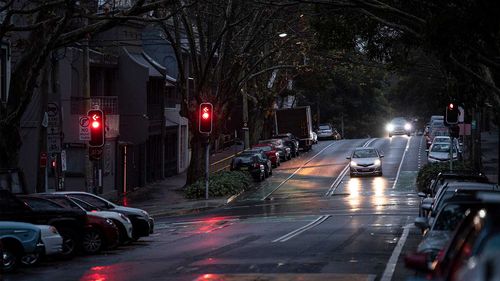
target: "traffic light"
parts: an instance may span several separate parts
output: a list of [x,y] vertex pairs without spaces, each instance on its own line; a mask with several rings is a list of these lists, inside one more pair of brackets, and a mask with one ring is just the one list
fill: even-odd
[[87,115],[89,119],[90,135],[89,146],[94,147],[103,147],[105,140],[105,116],[102,110],[98,109],[89,110]]
[[199,109],[199,132],[202,133],[211,133],[212,129],[213,109],[213,105],[210,103],[201,103]]
[[449,103],[447,107],[446,108],[446,114],[445,118],[446,124],[451,125],[457,124],[458,122],[459,110],[457,105],[453,103]]

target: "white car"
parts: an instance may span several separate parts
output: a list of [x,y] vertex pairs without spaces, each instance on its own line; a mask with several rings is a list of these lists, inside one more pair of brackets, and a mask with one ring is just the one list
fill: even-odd
[[44,194],[43,197],[49,199],[58,203],[68,208],[86,211],[87,214],[97,216],[103,218],[112,220],[117,226],[119,230],[120,239],[120,243],[123,243],[129,240],[133,240],[133,226],[129,218],[123,214],[118,212],[110,211],[105,211],[95,206],[77,198],[72,197],[67,195],[57,194]]
[[352,177],[358,175],[376,175],[383,176],[382,165],[382,159],[384,156],[376,149],[372,147],[361,147],[355,149],[351,155],[346,158],[350,160],[350,176]]
[[143,236],[149,236],[154,230],[154,220],[146,211],[136,208],[127,207],[118,205],[111,202],[99,196],[95,195],[91,193],[74,191],[68,191],[64,192],[58,192],[53,194],[64,194],[84,201],[92,205],[97,207],[102,210],[121,213],[129,218],[133,226],[133,231],[132,235],[134,240],[136,240]]
[[[42,253],[43,255],[48,256],[56,255],[62,253],[63,247],[63,239],[60,235],[55,227],[48,225],[36,225],[41,231],[41,239],[44,245],[44,250]],[[25,254],[21,259],[22,264],[27,265],[31,265],[35,264],[39,261],[41,256],[39,252],[34,253]]]
[[[430,147],[428,151],[428,159],[427,159],[429,163],[437,163],[450,161],[450,143],[449,141],[447,142],[439,142],[433,143]],[[453,160],[457,160],[458,158],[458,150],[456,146],[454,144],[453,149],[453,155],[452,153]]]

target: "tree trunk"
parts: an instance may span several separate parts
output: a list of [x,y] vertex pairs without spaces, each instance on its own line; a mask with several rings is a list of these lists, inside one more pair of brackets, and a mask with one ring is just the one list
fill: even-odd
[[190,164],[188,168],[187,176],[186,185],[189,185],[204,177],[205,173],[205,143],[204,138],[195,132],[193,137],[191,139],[191,159]]

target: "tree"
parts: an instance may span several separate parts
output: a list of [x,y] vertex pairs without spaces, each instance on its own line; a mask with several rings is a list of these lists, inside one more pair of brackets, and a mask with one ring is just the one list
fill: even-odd
[[[168,5],[170,1],[155,1],[150,3],[144,0],[135,1],[134,4],[120,9],[106,10],[102,13],[97,13],[97,1],[91,2],[68,0],[40,1],[23,1],[9,0],[0,9],[4,15],[3,20],[0,24],[0,39],[11,41],[13,48],[14,63],[11,74],[8,101],[0,104],[0,168],[16,168],[18,163],[18,155],[21,144],[20,129],[20,120],[30,102],[36,87],[38,86],[40,73],[46,64],[51,53],[58,49],[75,43],[88,36],[104,31],[129,20],[152,20],[144,16],[146,12]],[[165,15],[166,19],[171,15]]]
[[[294,37],[281,38],[277,35],[299,19],[297,8],[285,9],[274,6],[264,5],[256,1],[209,0],[197,2],[183,8],[172,19],[161,23],[163,32],[173,48],[177,60],[179,72],[179,81],[186,81],[187,75],[194,77],[194,89],[189,93],[184,85],[180,85],[183,98],[181,114],[190,120],[191,161],[188,169],[187,184],[193,183],[204,174],[203,163],[204,151],[203,147],[204,137],[197,131],[197,107],[202,102],[210,102],[214,104],[215,115],[219,123],[228,116],[234,104],[240,103],[242,90],[246,90],[267,74],[276,69],[295,68],[295,64],[286,62],[287,53],[280,52],[283,47],[294,43]],[[219,130],[217,125],[211,138],[216,138]],[[183,3],[179,0],[174,8],[179,8]]]

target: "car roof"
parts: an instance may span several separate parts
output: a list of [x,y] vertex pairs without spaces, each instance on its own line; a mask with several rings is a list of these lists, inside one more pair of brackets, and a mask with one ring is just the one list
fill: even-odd
[[482,188],[494,188],[498,189],[498,185],[494,183],[471,182],[463,181],[457,181],[455,182],[451,182],[447,183],[446,187],[449,188],[465,189]]

